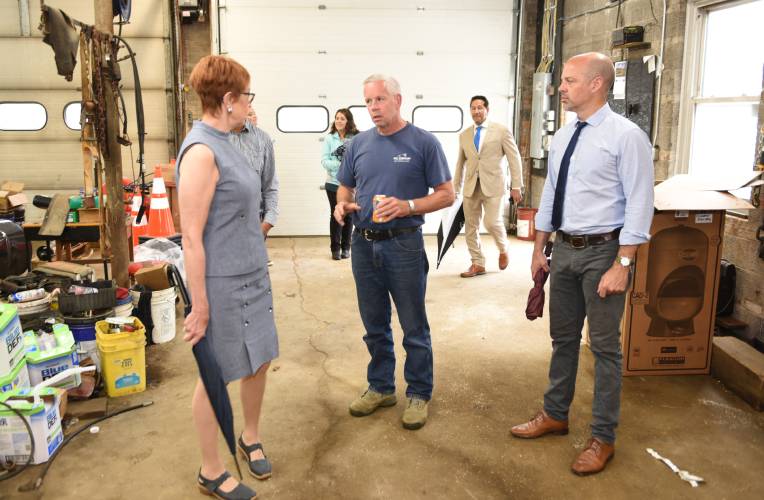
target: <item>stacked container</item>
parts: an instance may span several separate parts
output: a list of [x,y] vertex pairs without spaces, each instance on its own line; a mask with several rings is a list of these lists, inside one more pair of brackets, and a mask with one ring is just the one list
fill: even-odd
[[29,387],[29,379],[24,354],[23,336],[17,308],[15,305],[0,303],[0,393],[18,387]]
[[135,331],[129,332],[110,333],[110,326],[108,321],[100,321],[96,323],[96,340],[101,361],[101,371],[104,378],[107,393],[109,397],[116,397],[144,391],[146,385],[145,352],[146,338],[144,325],[136,318],[131,318],[136,328]]

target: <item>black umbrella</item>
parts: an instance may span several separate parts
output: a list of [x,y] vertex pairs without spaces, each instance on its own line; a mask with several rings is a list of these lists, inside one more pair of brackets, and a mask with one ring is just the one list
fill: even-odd
[[463,209],[462,200],[459,196],[452,206],[446,209],[437,233],[438,252],[436,269],[438,268],[444,255],[452,245],[464,225],[465,219]]
[[[236,456],[233,417],[233,413],[226,384],[207,338],[205,337],[193,346],[193,353],[199,369],[199,373],[221,430],[225,438],[228,448],[234,459],[239,477],[243,479],[239,464]],[[184,315],[188,315],[191,311],[191,301],[182,278],[175,265],[168,265],[168,277],[173,284],[178,287],[184,303]]]
[[[545,295],[544,286],[547,280],[549,273],[542,268],[539,268],[533,277],[534,285],[529,293],[526,311],[526,317],[531,321],[543,316],[543,312],[545,299]],[[545,248],[544,253],[547,258],[548,267],[551,263],[552,242],[547,242]]]

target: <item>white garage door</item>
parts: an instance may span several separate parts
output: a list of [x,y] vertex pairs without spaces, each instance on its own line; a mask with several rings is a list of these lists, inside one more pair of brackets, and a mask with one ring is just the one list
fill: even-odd
[[[352,106],[358,122],[369,122],[368,114],[363,106],[362,82],[371,73],[386,73],[396,77],[401,83],[403,98],[402,117],[419,125],[425,124],[438,108],[416,108],[422,106],[455,106],[463,110],[455,130],[471,125],[468,99],[475,94],[487,95],[491,105],[490,119],[511,124],[513,100],[509,95],[512,88],[512,2],[493,0],[457,1],[453,0],[413,2],[369,0],[326,2],[325,6],[298,0],[219,0],[217,13],[215,49],[241,62],[251,73],[259,124],[275,141],[276,165],[280,183],[280,220],[273,233],[277,235],[328,235],[329,207],[322,187],[325,177],[320,161],[322,141],[328,131],[308,133],[284,133],[277,128],[277,109],[282,106],[324,106],[331,120],[338,108]],[[457,152],[458,132],[435,133],[443,146],[453,173]],[[436,233],[441,214],[429,214],[425,227],[425,232]]]
[[[66,104],[81,101],[79,53],[73,79],[70,83],[57,74],[52,48],[42,42],[42,35],[39,31],[40,0],[29,0],[29,15],[21,20],[19,6],[22,2],[5,0],[0,3],[0,49],[4,68],[0,75],[0,103],[30,102],[42,104],[47,115],[47,121],[42,129],[34,131],[0,131],[0,162],[2,169],[1,179],[11,179],[25,182],[28,196],[38,193],[52,194],[57,192],[76,193],[83,185],[84,179],[80,146],[80,131],[68,127],[63,119]],[[160,0],[133,1],[130,23],[123,27],[123,35],[137,55],[143,93],[146,128],[146,165],[151,168],[154,163],[167,162],[171,151],[168,142],[174,128],[168,117],[168,105],[173,97],[168,93],[166,61],[169,27],[168,2]],[[138,153],[134,103],[134,84],[129,61],[122,61],[121,66],[123,92],[129,123],[128,133],[133,141],[133,150],[121,148],[124,177],[132,177],[137,168]],[[47,4],[61,9],[72,17],[86,23],[94,23],[93,1],[58,0]],[[42,213],[32,210],[31,203],[27,208],[27,221],[40,217]],[[28,34],[21,32],[24,19],[29,29]],[[73,125],[77,126],[78,118],[75,114]]]

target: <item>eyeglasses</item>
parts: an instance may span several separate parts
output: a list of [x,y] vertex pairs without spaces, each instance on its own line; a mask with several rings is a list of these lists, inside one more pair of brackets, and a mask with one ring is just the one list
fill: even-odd
[[245,95],[248,96],[248,103],[252,103],[254,99],[256,94],[255,93],[247,92],[242,92],[241,95]]

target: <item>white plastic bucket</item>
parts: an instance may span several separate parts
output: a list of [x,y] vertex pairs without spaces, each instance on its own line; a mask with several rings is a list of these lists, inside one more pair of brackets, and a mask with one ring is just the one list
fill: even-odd
[[151,314],[154,325],[152,332],[152,341],[155,343],[164,343],[173,340],[175,336],[176,324],[176,315],[175,300],[176,298],[175,287],[164,290],[152,292],[151,305]]
[[133,305],[132,301],[125,304],[119,305],[114,307],[114,317],[128,317],[132,315]]

